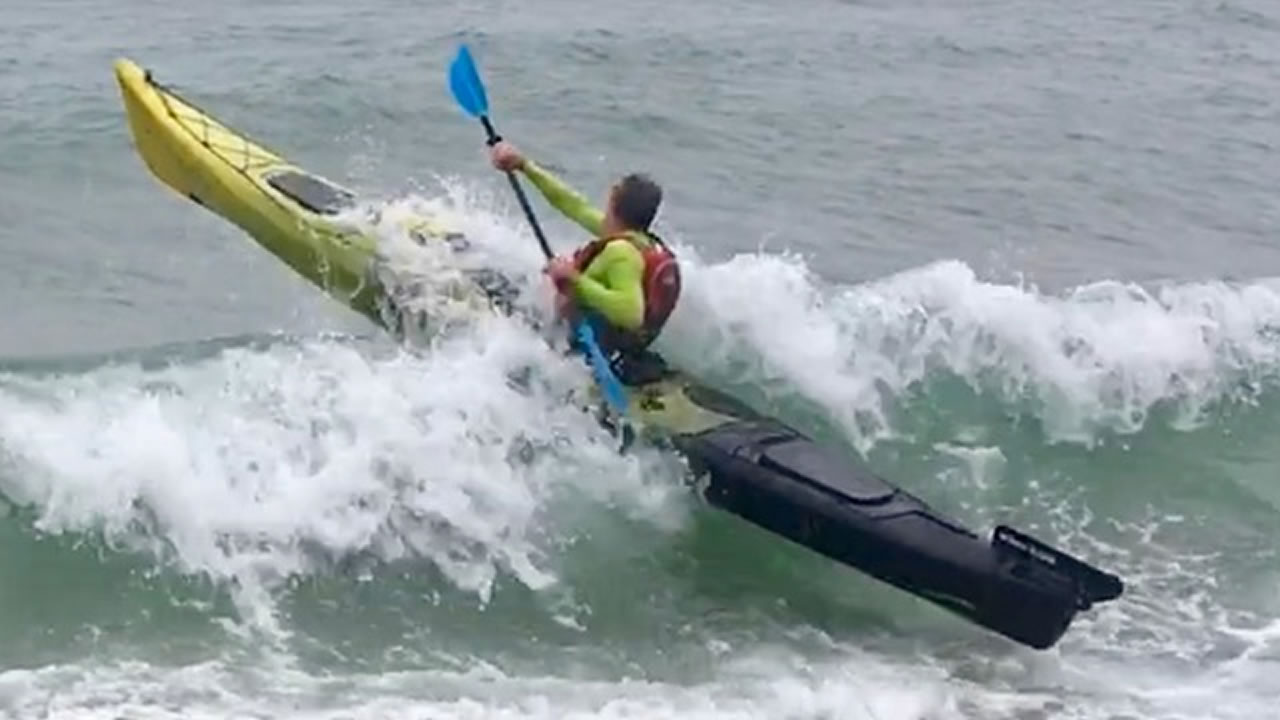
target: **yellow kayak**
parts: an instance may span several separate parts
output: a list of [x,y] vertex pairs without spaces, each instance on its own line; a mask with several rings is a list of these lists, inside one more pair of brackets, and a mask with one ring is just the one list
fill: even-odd
[[[937,604],[977,624],[1037,649],[1054,646],[1078,612],[1122,594],[1123,581],[1014,529],[999,525],[987,541],[930,508],[925,502],[776,419],[761,416],[739,402],[665,366],[659,357],[648,371],[628,374],[629,420],[647,434],[665,438],[687,458],[706,502],[821,554]],[[358,203],[355,193],[303,169],[232,130],[158,82],[136,63],[121,59],[114,66],[136,149],[152,173],[170,188],[242,228],[256,242],[332,296],[395,333],[383,306],[386,290],[376,280],[377,240],[341,218]],[[454,233],[427,217],[411,226],[419,241],[448,240]]]

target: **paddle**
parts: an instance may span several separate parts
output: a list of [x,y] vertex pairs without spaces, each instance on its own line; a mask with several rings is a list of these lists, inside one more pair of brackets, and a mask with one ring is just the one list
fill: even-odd
[[[449,68],[449,86],[456,101],[467,114],[480,120],[487,134],[487,144],[493,146],[501,140],[488,117],[489,110],[486,92],[469,49],[465,44],[460,46],[456,55]],[[611,369],[596,340],[591,326],[584,319],[578,318],[574,330],[575,334],[584,348],[596,379],[609,403],[620,414],[626,414],[627,398],[621,383]],[[524,192],[514,173],[508,170],[506,174],[526,217],[548,261],[553,254]]]

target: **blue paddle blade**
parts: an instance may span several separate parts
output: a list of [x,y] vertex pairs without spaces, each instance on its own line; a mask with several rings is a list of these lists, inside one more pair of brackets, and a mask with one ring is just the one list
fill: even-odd
[[607,401],[620,414],[625,414],[627,409],[627,397],[620,381],[613,372],[597,343],[593,331],[588,323],[584,321],[578,323],[576,330],[577,337],[587,351],[587,355],[597,382],[601,387]]
[[484,87],[473,59],[467,45],[461,45],[449,69],[449,82],[451,91],[455,99],[465,112],[475,117],[480,117],[488,114],[488,103]]

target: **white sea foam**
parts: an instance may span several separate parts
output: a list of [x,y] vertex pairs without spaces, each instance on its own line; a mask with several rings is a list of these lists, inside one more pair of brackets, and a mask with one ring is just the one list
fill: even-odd
[[1103,431],[1129,433],[1144,427],[1157,407],[1168,406],[1178,427],[1195,425],[1208,407],[1225,400],[1253,400],[1280,369],[1280,282],[1174,284],[1151,290],[1129,283],[1101,282],[1053,296],[1029,288],[982,281],[967,265],[952,261],[936,263],[863,285],[833,288],[820,282],[799,259],[781,256],[742,255],[718,264],[687,263],[685,299],[662,346],[683,364],[710,374],[735,365],[745,381],[780,385],[822,404],[862,448],[894,431],[886,406],[942,375],[957,376],[981,393],[1041,420],[1050,441],[1092,442]]
[[[329,571],[331,561],[357,554],[430,560],[454,586],[487,600],[500,572],[537,591],[557,584],[556,558],[545,513],[559,491],[609,504],[662,528],[678,527],[684,495],[646,456],[618,457],[606,433],[564,400],[587,376],[524,324],[458,300],[454,261],[507,270],[531,313],[545,305],[536,246],[521,227],[475,206],[487,203],[456,189],[443,199],[408,198],[384,207],[376,225],[386,235],[390,277],[430,279],[412,298],[423,312],[450,318],[449,329],[411,351],[331,339],[277,342],[266,348],[236,348],[155,369],[126,363],[63,376],[0,375],[0,446],[6,465],[0,489],[11,502],[32,507],[40,531],[90,533],[232,584],[251,624],[281,632],[270,592],[288,575]],[[344,687],[291,670],[245,684],[244,670],[216,661],[184,668],[76,665],[0,673],[0,710],[78,718],[266,715],[283,717],[754,718],[1186,717],[1241,718],[1265,715],[1277,699],[1264,683],[1277,662],[1271,626],[1238,628],[1210,594],[1184,595],[1201,566],[1171,547],[1159,563],[1118,551],[1132,593],[1079,622],[1058,651],[981,659],[893,658],[842,646],[821,663],[804,655],[725,649],[712,677],[684,684],[433,672],[344,679]],[[887,407],[939,375],[957,376],[991,399],[1039,418],[1052,440],[1092,440],[1102,431],[1136,432],[1166,403],[1187,423],[1222,399],[1252,398],[1277,369],[1280,296],[1271,283],[1176,285],[1153,291],[1107,282],[1058,296],[980,280],[964,264],[940,263],[857,287],[831,288],[793,258],[749,256],[708,264],[684,248],[686,296],[660,346],[681,366],[721,377],[732,367],[744,383],[818,402],[862,446],[894,431]],[[472,254],[419,252],[393,236],[400,217],[426,210],[449,213],[473,243]],[[999,447],[938,446],[970,464],[968,478],[978,495],[1004,462]],[[1213,648],[1226,637],[1244,650],[1223,657]]]

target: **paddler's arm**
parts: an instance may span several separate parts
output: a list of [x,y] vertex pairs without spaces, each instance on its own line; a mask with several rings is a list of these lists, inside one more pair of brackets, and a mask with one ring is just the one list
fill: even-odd
[[545,169],[541,167],[531,160],[526,159],[520,168],[536,188],[542,193],[549,203],[563,214],[584,228],[593,235],[600,234],[604,216],[602,211],[592,206],[586,198]]
[[644,261],[639,251],[632,243],[625,241],[616,241],[607,244],[593,260],[584,272],[571,272],[568,276],[568,281],[574,297],[582,306],[600,313],[611,325],[627,331],[634,331],[643,327],[644,313],[644,296],[642,284]]
[[600,234],[604,214],[592,205],[581,195],[552,174],[526,158],[510,143],[503,141],[494,145],[491,149],[491,159],[496,168],[503,171],[522,171],[544,196],[552,206],[594,235]]

